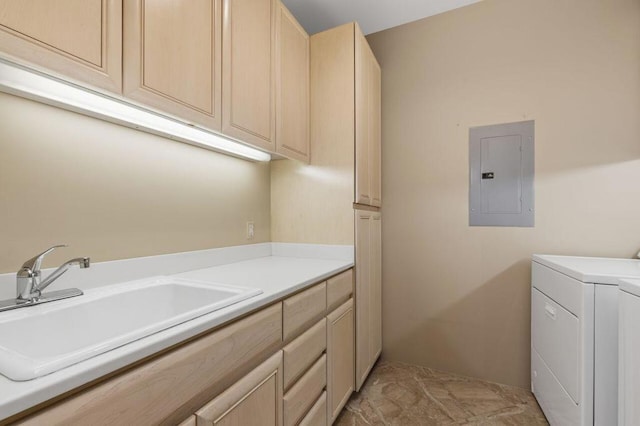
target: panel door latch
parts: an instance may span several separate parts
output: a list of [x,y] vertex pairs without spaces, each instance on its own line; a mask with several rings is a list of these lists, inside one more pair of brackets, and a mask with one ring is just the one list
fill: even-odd
[[494,179],[494,172],[484,172],[486,173],[482,173],[482,179]]

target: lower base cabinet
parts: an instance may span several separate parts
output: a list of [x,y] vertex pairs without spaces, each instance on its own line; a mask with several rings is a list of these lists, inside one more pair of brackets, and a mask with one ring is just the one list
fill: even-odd
[[105,425],[135,424],[139,425],[178,424],[182,426],[245,426],[332,425],[354,390],[355,382],[355,305],[353,297],[353,270],[347,270],[283,300],[193,340],[34,412],[15,420],[12,424],[49,426],[78,424]]
[[354,309],[353,298],[349,300],[327,316],[327,343],[328,365],[328,380],[327,384],[328,394],[327,414],[329,421],[329,425],[333,423],[348,400],[354,389],[355,366],[354,353]]
[[283,393],[283,360],[282,351],[280,351],[252,371],[206,405],[196,413],[197,425],[218,426],[226,425],[259,426],[283,426],[283,411],[282,407]]

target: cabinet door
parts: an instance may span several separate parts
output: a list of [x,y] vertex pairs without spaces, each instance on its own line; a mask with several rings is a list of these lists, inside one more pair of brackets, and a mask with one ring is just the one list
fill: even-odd
[[371,365],[373,365],[381,353],[382,347],[382,308],[381,265],[382,261],[381,254],[381,213],[373,213],[371,220],[371,229],[370,252],[371,256],[369,297],[370,305],[370,343]]
[[196,426],[197,424],[196,416],[194,415],[186,419],[177,426]]
[[282,352],[280,351],[237,382],[201,409],[196,413],[198,425],[217,425],[267,426],[283,425],[282,407],[283,395]]
[[327,345],[328,367],[327,396],[328,394],[327,416],[331,424],[335,420],[349,398],[354,389],[354,315],[353,298],[349,300],[327,316]]
[[381,70],[372,52],[369,49],[369,74],[368,78],[369,86],[369,115],[368,119],[369,129],[369,173],[371,200],[371,205],[380,207],[382,202],[381,191]]
[[275,150],[275,32],[276,0],[224,0],[223,37],[223,133],[259,147],[273,151]]
[[369,126],[370,114],[369,109],[370,87],[370,73],[369,46],[364,36],[357,25],[355,25],[355,202],[364,205],[371,205],[371,193],[369,172],[370,168],[369,142],[370,124]]
[[356,210],[356,261],[355,265],[356,281],[355,301],[356,319],[356,390],[359,390],[366,378],[371,368],[371,337],[370,314],[370,293],[369,289],[371,280],[370,272],[372,259],[371,254],[371,224],[372,212]]
[[122,87],[122,0],[68,0],[62,1],[40,0],[0,0],[0,54],[16,61],[38,66],[63,76],[96,86],[120,94]]
[[126,0],[124,11],[124,92],[125,96],[151,107],[193,123],[216,130],[221,129],[221,0],[177,0],[173,1],[151,0]]
[[282,3],[278,1],[277,23],[276,74],[277,97],[276,102],[276,151],[288,157],[309,163],[309,37],[305,31]]
[[357,210],[356,215],[356,290],[355,295],[356,327],[356,390],[359,390],[380,354],[382,349],[381,288],[381,216],[379,212],[363,211]]

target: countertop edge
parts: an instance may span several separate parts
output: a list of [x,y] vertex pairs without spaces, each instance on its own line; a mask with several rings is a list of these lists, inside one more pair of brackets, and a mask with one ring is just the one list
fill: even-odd
[[621,260],[625,261],[631,259],[576,256],[552,255],[547,255],[533,254],[532,261],[562,273],[572,278],[585,283],[618,286],[621,279],[635,279],[639,276],[619,274],[611,274],[591,272],[585,272],[562,264],[561,260],[554,260],[553,258],[595,259],[600,260],[614,261]]

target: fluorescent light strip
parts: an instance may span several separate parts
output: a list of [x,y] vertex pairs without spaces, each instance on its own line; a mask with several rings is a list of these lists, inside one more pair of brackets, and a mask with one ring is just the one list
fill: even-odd
[[117,99],[35,72],[23,68],[0,59],[0,91],[32,99],[95,117],[101,118],[127,126],[179,140],[195,145],[252,160],[259,161],[271,161],[269,154],[215,134],[174,120]]

